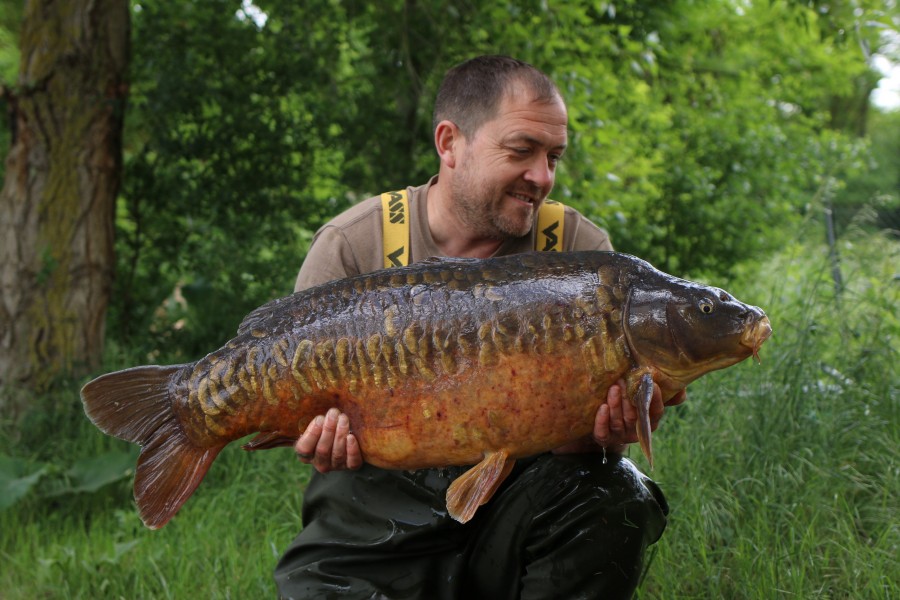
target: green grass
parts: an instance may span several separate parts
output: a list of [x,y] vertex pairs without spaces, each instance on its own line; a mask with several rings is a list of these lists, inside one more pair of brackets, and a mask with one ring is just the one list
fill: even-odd
[[[250,454],[233,445],[223,451],[201,487],[173,521],[159,531],[150,531],[141,524],[133,505],[130,479],[121,481],[92,494],[73,494],[52,500],[34,494],[0,514],[0,598],[264,598],[277,596],[270,574],[277,558],[299,529],[302,488],[309,476],[308,467],[297,462],[288,448]],[[64,464],[120,445],[100,434],[75,411],[67,417],[83,421],[61,438],[28,441],[31,447],[46,443],[47,449],[33,453],[45,462],[54,458]]]
[[747,298],[764,306],[772,320],[774,335],[762,350],[762,367],[748,362],[696,382],[685,405],[669,413],[655,440],[656,478],[667,493],[672,509],[669,528],[654,552],[653,563],[640,590],[639,598],[804,598],[899,598],[900,588],[900,370],[900,244],[876,237],[842,247],[846,288],[837,305],[823,250],[813,249],[822,259],[811,259],[809,246],[789,249],[777,260],[740,285],[759,297]]
[[[725,287],[741,298],[765,307],[772,320],[775,336],[763,347],[761,367],[748,361],[693,384],[687,403],[669,412],[654,438],[655,478],[665,490],[671,506],[669,529],[648,556],[650,564],[638,593],[640,599],[900,598],[900,459],[900,244],[881,237],[862,238],[842,248],[847,289],[836,304],[823,251],[811,245],[788,247],[780,257]],[[277,595],[270,576],[278,556],[297,532],[302,488],[310,472],[286,449],[246,454],[233,444],[222,453],[204,483],[175,519],[160,531],[145,530],[134,511],[129,480],[122,480],[91,494],[70,494],[49,498],[33,492],[0,515],[0,598],[272,598]],[[38,409],[18,429],[2,423],[0,453],[60,465],[56,474],[77,460],[129,447],[96,431],[82,415],[75,382],[37,400]],[[111,360],[110,370],[131,362],[122,356]],[[631,455],[646,468],[638,452]]]

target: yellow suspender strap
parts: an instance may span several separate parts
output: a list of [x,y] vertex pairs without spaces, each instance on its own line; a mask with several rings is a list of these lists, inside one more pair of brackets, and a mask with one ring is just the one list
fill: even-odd
[[398,191],[388,192],[381,194],[381,198],[383,213],[383,255],[385,268],[404,266],[409,263],[409,205],[406,189]]
[[539,209],[537,229],[535,240],[535,251],[553,251],[558,252],[562,250],[564,222],[564,213],[565,209],[564,205],[556,201],[546,199]]
[[[383,219],[383,263],[385,268],[409,265],[409,203],[406,189],[398,191],[386,192],[381,195]],[[535,240],[535,251],[554,251],[558,252],[562,250],[565,205],[547,198],[539,210],[537,232]]]

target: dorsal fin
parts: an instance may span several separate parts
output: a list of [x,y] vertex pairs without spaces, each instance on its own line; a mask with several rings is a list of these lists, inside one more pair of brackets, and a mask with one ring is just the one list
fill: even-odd
[[481,260],[476,258],[454,257],[432,256],[418,262],[415,264],[424,265],[449,264],[469,264]]
[[260,323],[269,319],[277,310],[278,306],[287,300],[290,296],[283,298],[278,298],[270,301],[255,309],[245,316],[238,328],[237,335],[239,336],[248,332]]

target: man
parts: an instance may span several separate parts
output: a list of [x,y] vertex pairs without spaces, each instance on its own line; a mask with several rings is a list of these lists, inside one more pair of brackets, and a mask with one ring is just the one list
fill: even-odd
[[[335,408],[314,420],[296,443],[298,456],[317,469],[304,496],[303,529],[276,568],[275,579],[284,598],[628,598],[636,587],[646,546],[656,541],[665,527],[667,508],[659,488],[619,454],[626,444],[636,441],[634,407],[622,398],[622,385],[614,386],[596,416],[593,437],[538,457],[521,460],[495,496],[465,525],[452,521],[444,505],[446,488],[466,467],[389,472],[366,465],[348,419]],[[409,188],[410,263],[433,256],[482,258],[533,250],[536,212],[553,187],[556,168],[567,146],[567,110],[558,89],[544,74],[529,65],[507,57],[483,55],[449,70],[439,91],[434,110],[434,142],[440,161],[439,174],[423,186]],[[296,290],[382,268],[382,216],[380,198],[366,200],[334,219],[317,233],[297,280]],[[573,210],[566,207],[562,250],[612,249],[607,234]],[[663,400],[657,387],[650,411],[654,429],[663,413]],[[684,396],[675,396],[668,404],[680,403]]]

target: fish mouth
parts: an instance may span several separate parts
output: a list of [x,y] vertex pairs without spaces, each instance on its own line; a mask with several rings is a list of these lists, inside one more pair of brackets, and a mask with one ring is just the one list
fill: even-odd
[[750,349],[757,363],[761,363],[758,352],[763,343],[772,335],[772,328],[769,320],[767,316],[763,316],[750,325],[745,331],[741,338],[740,343]]

